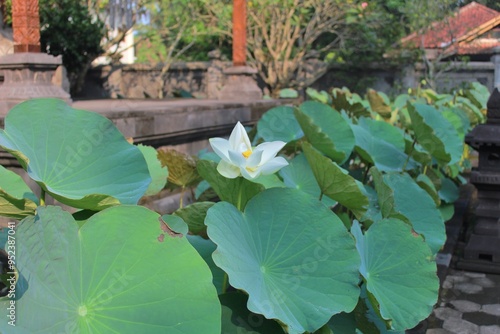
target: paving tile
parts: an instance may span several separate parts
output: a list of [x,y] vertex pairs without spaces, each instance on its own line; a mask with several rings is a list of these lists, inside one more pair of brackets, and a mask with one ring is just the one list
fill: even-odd
[[497,316],[500,316],[500,304],[490,304],[486,305],[483,305],[481,310],[486,313],[489,314]]
[[474,312],[470,313],[465,313],[462,315],[462,319],[463,319],[478,325],[483,325],[487,326],[496,325],[500,325],[500,318],[497,316],[489,314],[482,312]]
[[436,328],[432,329],[428,329],[426,332],[426,334],[453,334],[453,333],[447,330],[439,328]]
[[447,319],[456,318],[461,319],[462,315],[462,313],[458,311],[451,308],[445,307],[440,307],[434,310],[434,314],[438,319],[445,320],[446,322]]
[[480,334],[500,334],[500,326],[494,325],[492,326],[480,326]]
[[443,324],[443,328],[455,334],[479,334],[479,326],[470,322],[457,318],[451,318],[446,320],[445,320]]
[[470,301],[464,300],[455,300],[450,302],[450,304],[454,306],[455,309],[461,312],[476,312],[480,310],[482,306],[478,304]]
[[480,285],[485,288],[490,288],[495,286],[495,282],[490,279],[491,278],[486,277],[483,277],[479,278],[474,278],[472,281],[472,283]]
[[447,280],[453,283],[459,283],[467,281],[468,279],[467,277],[460,275],[450,275],[446,277],[446,281]]
[[484,273],[468,272],[463,272],[463,275],[471,278],[483,278],[487,275]]
[[456,289],[464,293],[469,294],[476,294],[482,291],[483,289],[483,287],[479,285],[470,283],[459,283],[454,285],[454,289]]

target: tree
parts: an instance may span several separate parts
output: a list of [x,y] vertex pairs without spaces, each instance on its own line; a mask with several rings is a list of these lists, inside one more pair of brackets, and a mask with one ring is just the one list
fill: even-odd
[[92,61],[102,53],[101,41],[103,37],[103,22],[97,18],[92,16],[85,5],[81,1],[67,0],[40,0],[41,44],[42,49],[48,53],[54,55],[62,55],[63,65],[67,68],[71,94],[75,94],[79,92],[83,85],[84,79]]
[[103,28],[104,37],[101,41],[101,46],[103,50],[101,56],[107,57],[114,63],[120,61],[122,51],[119,47],[120,43],[125,39],[126,35],[136,24],[140,20],[144,17],[148,5],[152,4],[155,0],[85,0],[87,7],[93,16],[98,18],[104,23]]
[[[406,3],[403,9],[403,14],[407,21],[409,29],[413,34],[408,37],[402,44],[403,49],[414,53],[414,57],[420,60],[424,66],[424,78],[426,82],[432,89],[436,89],[437,80],[443,73],[457,68],[457,63],[449,59],[450,55],[449,50],[455,49],[458,44],[456,35],[460,25],[460,18],[454,16],[455,12],[459,10],[456,0],[442,0],[438,1],[430,0],[418,0]],[[426,39],[433,38],[438,35],[443,39],[440,43],[447,43],[446,47],[439,45],[433,46],[432,50],[428,50]]]
[[208,9],[205,4],[211,0],[161,0],[146,6],[147,10],[146,18],[142,23],[137,26],[139,36],[144,39],[142,46],[138,51],[140,58],[152,61],[158,61],[162,63],[160,73],[156,78],[158,86],[158,98],[163,98],[165,93],[164,91],[167,72],[174,61],[182,57],[199,40],[200,36],[209,36],[217,21],[215,17]]
[[[281,89],[287,87],[302,88],[312,83],[328,69],[320,62],[308,68],[307,58],[324,57],[328,52],[342,47],[348,34],[348,13],[355,5],[354,1],[332,0],[256,0],[248,4],[248,34],[247,41],[250,60],[256,65],[260,75],[274,95]],[[321,39],[329,41],[321,45],[317,43]],[[306,70],[309,75],[303,75]]]

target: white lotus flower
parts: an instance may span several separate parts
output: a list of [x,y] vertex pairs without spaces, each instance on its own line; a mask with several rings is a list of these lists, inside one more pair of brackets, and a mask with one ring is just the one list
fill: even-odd
[[289,163],[282,157],[276,157],[276,154],[284,147],[286,143],[281,141],[267,142],[261,144],[254,148],[252,148],[249,138],[242,124],[238,122],[232,132],[228,140],[221,138],[212,138],[208,141],[216,154],[222,158],[217,168],[220,174],[228,178],[236,178],[240,175],[249,180],[255,179],[261,175],[268,175],[274,173]]

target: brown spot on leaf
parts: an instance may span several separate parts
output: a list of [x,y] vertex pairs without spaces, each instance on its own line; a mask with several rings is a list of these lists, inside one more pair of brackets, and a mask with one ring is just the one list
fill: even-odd
[[419,234],[414,230],[412,228],[411,232],[414,237],[418,237],[421,235]]
[[157,239],[158,239],[159,242],[163,242],[164,241],[164,237],[165,235],[164,234],[160,234]]
[[170,228],[170,226],[161,218],[163,217],[159,217],[160,225],[162,231],[167,233],[172,237],[177,237],[182,238],[184,234],[176,232]]

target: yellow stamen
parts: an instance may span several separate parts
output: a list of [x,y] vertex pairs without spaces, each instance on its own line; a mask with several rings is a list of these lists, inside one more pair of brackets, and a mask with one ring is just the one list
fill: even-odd
[[246,158],[247,158],[252,154],[252,150],[249,149],[249,150],[242,152],[242,155]]

